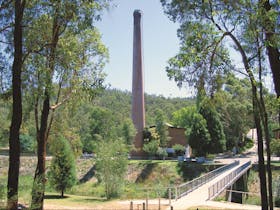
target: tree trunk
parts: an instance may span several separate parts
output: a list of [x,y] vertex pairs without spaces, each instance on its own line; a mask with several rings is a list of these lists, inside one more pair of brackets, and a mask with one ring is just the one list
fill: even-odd
[[40,127],[39,134],[37,134],[37,156],[38,160],[34,178],[32,191],[32,195],[31,210],[35,209],[42,210],[43,206],[45,186],[45,168],[46,148],[48,136],[48,120],[50,108],[50,95],[52,83],[52,76],[54,71],[55,63],[55,53],[59,37],[59,32],[60,26],[58,23],[58,9],[57,7],[55,16],[53,22],[52,39],[52,43],[50,47],[50,53],[48,57],[48,69],[46,69],[47,73],[46,81],[46,85],[44,95],[44,99],[40,122]]
[[258,94],[256,84],[257,86],[257,83],[254,77],[253,73],[250,69],[250,66],[246,54],[241,45],[234,35],[230,32],[226,32],[226,34],[230,36],[233,41],[238,49],[242,57],[243,64],[246,71],[250,80],[251,86],[252,87],[253,109],[254,119],[257,130],[258,142],[258,150],[259,172],[261,196],[262,210],[267,210],[268,208],[267,192],[266,179],[266,170],[264,161],[263,140],[262,136],[263,138],[261,123],[261,105],[258,99]]
[[25,5],[25,1],[15,0],[15,15],[14,38],[14,59],[12,69],[12,81],[13,97],[13,101],[12,120],[10,128],[9,145],[9,168],[8,173],[7,196],[7,209],[17,209],[18,203],[18,179],[19,175],[20,155],[20,146],[19,133],[21,125],[22,119],[22,107],[21,84],[22,56],[22,22],[24,9]]
[[260,120],[259,116],[255,116],[259,114],[254,114],[255,122],[257,130],[258,140],[258,159],[259,157],[258,164],[259,175],[260,181],[261,199],[262,206],[262,210],[267,210],[268,208],[267,192],[266,179],[266,170],[264,161],[263,150],[263,146],[262,133]]
[[61,198],[64,198],[64,190],[61,190]]
[[[271,6],[269,0],[265,0],[262,4],[262,7],[266,10],[266,14],[264,14],[265,18],[263,25],[263,26],[265,33],[265,38],[267,42],[268,43],[266,47],[268,55],[270,65],[272,74],[273,76],[273,80],[276,94],[278,99],[280,98],[280,54],[279,50],[275,44],[274,45],[275,33],[276,33],[275,26],[276,23],[271,22],[271,21],[266,15],[271,9]],[[278,104],[278,121],[280,125],[280,107]]]
[[[268,184],[269,202],[270,210],[273,210],[273,197],[272,180],[271,163],[271,159],[270,140],[268,124],[268,117],[267,113],[264,99],[263,94],[262,75],[262,66],[261,53],[261,49],[258,45],[258,53],[259,73],[259,80],[260,86],[259,90],[260,98],[260,108],[261,120],[263,125],[265,136],[266,147],[267,157],[267,168],[268,180]],[[260,42],[257,39],[258,43]]]
[[39,134],[37,134],[37,165],[34,178],[32,192],[32,198],[31,209],[43,209],[43,205],[45,186],[45,163],[46,153],[47,135],[46,137],[47,130],[47,126],[49,113],[50,101],[48,93],[46,89],[45,96],[41,117],[41,122],[40,127]]
[[269,202],[270,210],[273,210],[274,205],[273,204],[273,197],[272,180],[271,162],[271,156],[270,141],[269,132],[268,123],[268,119],[266,111],[264,106],[264,116],[263,123],[265,135],[266,146],[267,158],[267,166],[268,180],[268,184]]

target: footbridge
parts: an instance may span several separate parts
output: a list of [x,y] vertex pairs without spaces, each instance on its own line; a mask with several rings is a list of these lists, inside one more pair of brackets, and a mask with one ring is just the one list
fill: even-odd
[[[247,157],[243,159],[236,160],[231,163],[217,169],[207,174],[195,179],[191,181],[180,185],[175,188],[176,195],[174,200],[171,205],[173,209],[185,209],[192,206],[196,206],[207,205],[213,201],[210,201],[216,197],[226,189],[229,188],[238,180],[244,175],[246,175],[248,170],[252,167],[251,162]],[[240,205],[245,207],[245,209],[261,209],[257,206]],[[218,201],[214,203],[219,203]]]

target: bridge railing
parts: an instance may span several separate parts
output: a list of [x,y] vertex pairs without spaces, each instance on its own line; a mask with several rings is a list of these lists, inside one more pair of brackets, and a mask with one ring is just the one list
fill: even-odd
[[188,182],[180,185],[175,188],[176,192],[176,199],[181,198],[181,197],[186,195],[199,187],[213,179],[223,172],[238,165],[239,163],[239,161],[234,161],[234,162],[224,166],[218,168],[202,176]]
[[226,188],[230,186],[233,183],[242,175],[251,167],[251,161],[249,161],[245,163],[219,181],[214,184],[208,188],[208,200],[212,199],[218,195],[220,193]]

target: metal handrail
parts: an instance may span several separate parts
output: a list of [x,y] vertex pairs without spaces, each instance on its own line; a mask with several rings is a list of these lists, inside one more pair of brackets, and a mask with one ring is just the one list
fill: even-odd
[[184,183],[180,185],[175,188],[176,192],[176,198],[180,198],[184,196],[193,191],[199,187],[213,179],[223,172],[238,165],[239,163],[239,161],[235,161],[231,163],[218,168],[202,176],[188,182]]
[[233,183],[242,175],[251,167],[251,161],[248,161],[236,169],[219,181],[214,184],[208,188],[208,200],[212,199],[222,192],[224,189],[228,187]]

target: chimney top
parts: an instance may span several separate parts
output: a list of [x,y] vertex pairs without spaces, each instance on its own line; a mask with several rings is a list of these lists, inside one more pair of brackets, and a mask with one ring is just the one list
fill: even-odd
[[143,13],[141,10],[138,9],[134,10],[134,11],[133,15],[136,16],[140,16],[141,17]]

